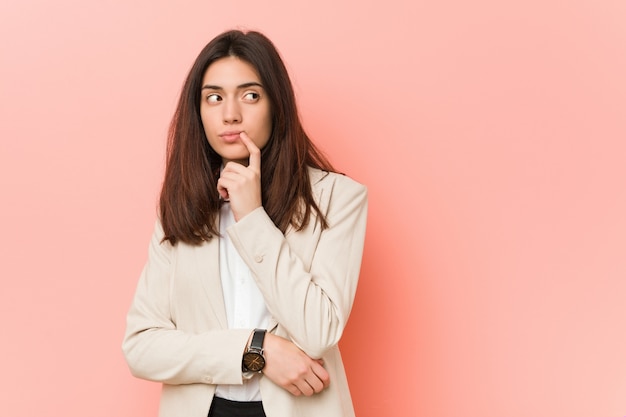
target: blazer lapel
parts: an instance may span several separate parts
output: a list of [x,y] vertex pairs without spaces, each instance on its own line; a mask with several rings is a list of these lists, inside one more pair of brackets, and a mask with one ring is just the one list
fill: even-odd
[[199,272],[196,276],[201,282],[203,288],[208,298],[209,305],[217,319],[221,328],[226,329],[228,328],[226,313],[223,297],[223,292],[221,283],[219,263],[219,236],[214,236],[210,241],[206,242],[199,246],[194,247],[196,261]]

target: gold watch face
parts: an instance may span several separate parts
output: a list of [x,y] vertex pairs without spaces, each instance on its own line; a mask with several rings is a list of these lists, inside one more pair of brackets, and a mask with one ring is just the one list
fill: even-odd
[[264,357],[260,354],[256,352],[246,352],[243,357],[243,364],[246,370],[253,372],[258,372],[262,370],[265,365],[265,361]]

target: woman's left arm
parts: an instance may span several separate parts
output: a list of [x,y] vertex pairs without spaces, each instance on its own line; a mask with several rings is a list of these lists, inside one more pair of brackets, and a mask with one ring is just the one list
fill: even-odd
[[[261,206],[241,219],[227,231],[234,245],[251,270],[271,314],[287,331],[294,342],[311,358],[321,358],[327,349],[337,344],[344,330],[354,300],[360,269],[365,235],[367,211],[367,188],[346,177],[334,174],[320,180],[321,195],[324,200],[328,227],[319,233],[320,224],[313,215],[309,225],[302,231],[293,233],[310,235],[310,239],[304,243],[314,251],[309,269],[304,263],[283,233],[277,228]],[[303,236],[298,236],[298,246]]]

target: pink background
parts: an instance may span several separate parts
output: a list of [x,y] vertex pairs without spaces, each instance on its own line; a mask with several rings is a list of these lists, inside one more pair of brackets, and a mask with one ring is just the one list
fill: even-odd
[[202,46],[219,32],[235,26],[262,30],[278,45],[293,76],[305,124],[314,138],[341,170],[370,187],[370,217],[362,277],[353,315],[342,345],[358,415],[451,417],[626,416],[626,4],[623,0],[437,1],[287,1],[27,1],[0,2],[0,103],[1,277],[0,408],[6,416],[154,416],[157,408],[159,385],[131,378],[120,351],[125,315],[146,254],[162,174],[166,132],[184,76]]

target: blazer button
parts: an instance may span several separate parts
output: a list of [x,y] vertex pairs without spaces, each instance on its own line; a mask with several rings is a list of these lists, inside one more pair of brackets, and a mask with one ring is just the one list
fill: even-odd
[[207,376],[204,378],[207,383],[211,384],[213,381],[211,377],[209,376]]
[[263,260],[263,255],[256,255],[254,259],[256,261],[254,262],[261,263]]

